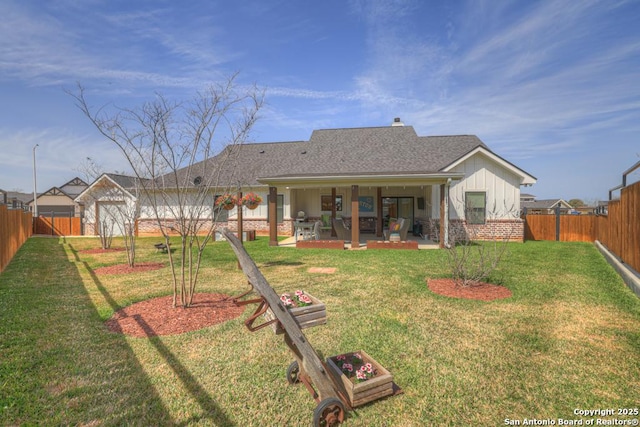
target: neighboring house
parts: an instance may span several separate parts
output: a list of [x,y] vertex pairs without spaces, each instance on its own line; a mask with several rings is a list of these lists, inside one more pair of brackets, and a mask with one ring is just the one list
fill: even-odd
[[[140,187],[136,178],[119,174],[104,173],[75,198],[75,202],[86,207],[83,218],[85,234],[92,235],[98,234],[97,224],[105,224],[106,220],[109,227],[113,224],[110,234],[117,236],[126,235],[127,227],[136,226],[135,222],[139,205],[138,195]],[[149,220],[149,214],[145,219]]]
[[[59,187],[53,187],[37,196],[37,208],[39,216],[58,217],[80,217],[83,215],[84,207],[73,200],[89,186],[81,179],[77,177]],[[34,210],[33,196],[29,201],[29,205],[32,211]]]
[[31,194],[11,191],[7,191],[0,189],[0,205],[6,205],[8,209],[18,209],[26,211],[30,210],[29,209],[28,202],[33,199],[33,195]]
[[[227,147],[223,152],[191,168],[182,170],[175,177],[167,175],[158,179],[167,189],[176,180],[190,184],[194,189],[203,178],[197,170],[217,171],[222,187],[255,192],[263,196],[263,202],[255,211],[242,208],[244,229],[252,229],[269,233],[271,245],[277,245],[277,234],[291,234],[299,211],[309,220],[318,220],[323,215],[342,218],[351,225],[353,241],[358,241],[359,233],[370,232],[380,237],[389,218],[405,217],[413,224],[419,224],[423,233],[433,239],[445,236],[440,242],[447,241],[449,221],[439,221],[442,216],[480,231],[476,236],[500,236],[507,222],[518,228],[513,240],[523,240],[524,228],[517,214],[520,210],[520,187],[535,184],[536,178],[493,152],[476,136],[468,135],[420,137],[412,126],[404,126],[397,118],[392,126],[363,128],[315,130],[308,141],[290,142],[253,143]],[[119,182],[107,174],[101,177],[75,200],[86,206],[86,230],[93,229],[89,223],[100,209],[100,202],[113,198],[113,191],[122,196],[122,203],[139,203],[142,214],[137,226],[140,232],[159,232],[144,201],[135,196],[130,183]],[[223,220],[232,230],[237,228],[237,208],[233,208]],[[212,207],[216,194],[212,194],[208,204]]]
[[521,203],[520,203],[522,211],[528,214],[555,214],[557,208],[560,207],[562,213],[567,213],[573,211],[573,209],[571,205],[562,199],[553,199],[535,200],[535,196],[531,196],[531,198],[521,198]]
[[520,200],[521,203],[526,202],[531,202],[535,201],[535,195],[533,195],[526,193],[521,193]]

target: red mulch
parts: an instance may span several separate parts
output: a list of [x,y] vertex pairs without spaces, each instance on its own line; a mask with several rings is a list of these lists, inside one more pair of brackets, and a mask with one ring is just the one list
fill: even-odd
[[94,271],[95,274],[125,274],[137,272],[151,271],[161,269],[166,265],[163,263],[150,263],[138,263],[133,267],[131,267],[127,264],[118,264],[116,265],[97,268]]
[[482,282],[472,286],[466,287],[458,286],[453,279],[427,279],[428,288],[433,292],[449,297],[479,300],[484,301],[489,301],[511,297],[512,293],[509,289],[505,287]]
[[173,296],[159,297],[133,304],[116,312],[106,323],[107,328],[112,332],[125,334],[136,337],[148,337],[164,335],[175,335],[200,329],[230,320],[241,315],[245,308],[234,305],[226,294],[202,293],[194,295],[193,304],[190,308],[172,307]]
[[106,249],[98,248],[96,249],[91,249],[83,250],[79,251],[79,253],[88,254],[100,254],[105,253],[118,252],[125,251],[125,248],[110,248]]

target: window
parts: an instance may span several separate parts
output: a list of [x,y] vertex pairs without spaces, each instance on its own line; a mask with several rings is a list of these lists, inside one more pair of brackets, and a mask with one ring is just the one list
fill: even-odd
[[[282,195],[277,195],[276,208],[276,222],[278,223],[282,223],[284,218],[284,196]],[[269,219],[269,210],[267,210],[267,222]]]
[[468,224],[484,224],[486,217],[486,192],[465,192],[465,215]]
[[[332,209],[332,204],[331,195],[321,195],[321,210],[324,211],[331,211]],[[335,203],[336,209],[338,212],[342,211],[342,197],[341,195],[337,195],[335,199]]]

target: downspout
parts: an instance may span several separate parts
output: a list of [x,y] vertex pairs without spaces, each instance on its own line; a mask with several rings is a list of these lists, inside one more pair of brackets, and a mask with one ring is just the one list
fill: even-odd
[[443,217],[444,223],[444,243],[446,248],[450,248],[449,237],[449,194],[450,186],[452,179],[448,178],[446,183],[444,187],[444,219]]

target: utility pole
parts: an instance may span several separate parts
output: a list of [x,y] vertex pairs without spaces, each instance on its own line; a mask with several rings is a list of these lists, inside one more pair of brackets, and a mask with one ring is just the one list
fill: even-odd
[[33,148],[33,180],[34,184],[33,188],[34,204],[34,209],[33,213],[34,219],[38,217],[37,195],[37,190],[36,169],[36,149],[39,145],[40,144],[36,144]]

